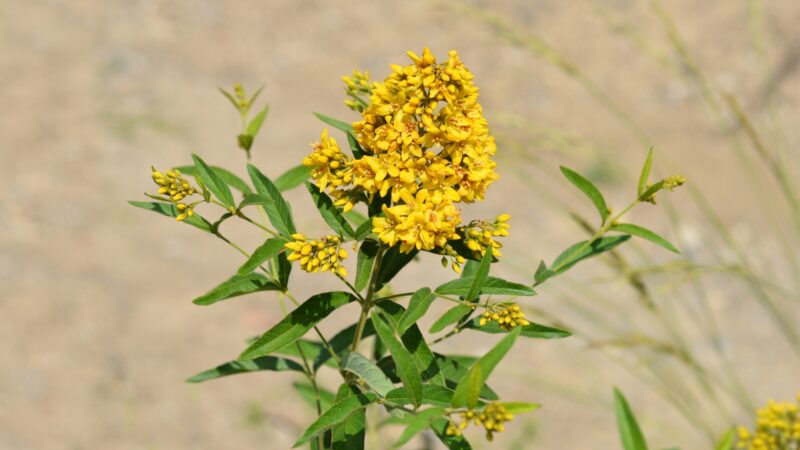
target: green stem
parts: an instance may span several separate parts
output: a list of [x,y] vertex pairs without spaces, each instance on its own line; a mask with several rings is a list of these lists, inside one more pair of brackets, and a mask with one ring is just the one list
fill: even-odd
[[366,322],[369,316],[369,311],[373,305],[372,304],[377,285],[385,247],[381,244],[376,253],[375,260],[369,282],[366,296],[361,302],[362,309],[356,329],[352,346],[352,351],[356,351],[358,349]]

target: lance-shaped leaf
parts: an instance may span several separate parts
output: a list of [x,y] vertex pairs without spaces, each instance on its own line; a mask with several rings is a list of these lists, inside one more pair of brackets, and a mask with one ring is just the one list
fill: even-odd
[[335,128],[345,132],[349,132],[352,133],[353,129],[351,124],[340,120],[329,117],[320,113],[314,112],[313,114],[322,121],[330,125]]
[[566,178],[586,195],[592,202],[599,213],[603,221],[605,221],[609,214],[605,199],[597,188],[588,180],[576,172],[561,165],[560,169]]
[[284,192],[292,189],[304,183],[309,177],[312,171],[311,167],[303,165],[298,165],[288,170],[275,179],[274,183],[280,192]]
[[[459,381],[463,379],[468,373],[470,368],[478,358],[470,356],[456,355],[445,356],[440,354],[436,354],[436,361],[442,373],[446,380],[446,385],[454,390]],[[495,401],[500,398],[485,382],[481,389],[480,397],[487,400]]]
[[356,352],[350,352],[342,362],[342,370],[354,374],[364,381],[367,386],[382,397],[385,397],[387,393],[394,389],[394,386],[387,376],[383,373],[379,367],[362,355]]
[[[352,345],[357,325],[353,324],[334,335],[329,341],[330,346],[337,355],[341,355],[347,352]],[[339,368],[335,363],[329,363],[332,357],[327,346],[323,346],[318,354],[313,358],[314,362],[313,367],[315,370],[324,364]],[[367,319],[362,332],[361,339],[363,340],[375,334],[374,326],[373,328],[371,319]]]
[[[168,217],[176,218],[179,214],[174,204],[163,202],[155,202],[129,201],[128,203],[136,207],[152,211]],[[212,225],[205,219],[196,213],[188,217],[182,222],[195,227],[205,232],[212,233]]]
[[[411,325],[401,336],[401,340],[406,349],[408,349],[420,370],[423,381],[428,381],[433,384],[444,386],[445,380],[437,364],[435,355],[430,349],[425,341],[424,337],[419,329],[416,325]],[[390,300],[385,301],[380,301],[377,305],[386,315],[390,322],[390,326],[395,326],[405,312],[404,308],[400,305]]]
[[364,240],[359,249],[357,256],[356,274],[354,284],[356,290],[361,291],[367,286],[372,270],[379,245],[375,240]]
[[575,244],[560,254],[554,261],[549,269],[559,274],[564,272],[582,260],[595,256],[612,249],[626,241],[631,237],[628,235],[622,235],[616,236],[605,237],[592,241],[590,245],[586,245],[588,241],[582,241]]
[[266,241],[254,251],[248,259],[238,270],[239,275],[250,273],[257,269],[260,265],[284,251],[286,241],[279,238],[271,238]]
[[248,361],[243,361],[235,360],[220,365],[214,368],[197,374],[186,380],[188,383],[198,383],[231,375],[261,371],[291,371],[304,372],[303,367],[298,363],[289,359],[271,356],[267,356]]
[[206,164],[198,155],[192,153],[192,157],[195,164],[196,174],[202,181],[206,188],[225,206],[230,209],[235,208],[235,203],[229,186],[217,172]]
[[222,283],[207,293],[194,299],[193,303],[204,306],[213,304],[223,300],[256,292],[265,291],[281,291],[279,286],[262,275],[257,273],[248,273],[243,275],[235,275]]
[[[247,194],[252,192],[252,190],[245,181],[230,171],[218,166],[210,166],[220,177],[226,183],[231,187],[239,191],[243,194]],[[174,167],[175,170],[179,170],[183,174],[195,177],[196,176],[196,170],[195,166],[188,166],[182,166]]]
[[373,325],[382,342],[386,345],[396,364],[398,375],[402,381],[415,407],[420,406],[422,399],[422,377],[419,369],[411,354],[394,334],[389,324],[378,314],[372,313],[372,319]]
[[250,136],[254,139],[258,135],[269,110],[269,106],[265,106],[249,123],[247,126],[246,134]]
[[237,209],[241,209],[247,206],[255,205],[266,206],[272,205],[273,203],[272,199],[264,195],[257,193],[249,193],[244,196],[242,201],[238,205]]
[[[522,296],[532,296],[536,294],[531,287],[518,283],[511,282],[497,277],[488,276],[480,291],[482,295],[499,295]],[[466,296],[474,282],[474,276],[469,276],[445,283],[436,288],[434,292],[441,295],[445,295]]]
[[306,186],[320,214],[327,224],[339,235],[345,237],[354,237],[355,233],[350,224],[342,215],[341,211],[335,206],[329,196],[321,192],[317,186],[307,181]]
[[[363,450],[366,424],[366,418],[365,409],[361,408],[354,412],[346,419],[342,422],[334,426],[331,431],[331,450]],[[357,387],[342,383],[337,394],[336,401],[341,402],[348,398],[358,395]]]
[[465,298],[466,301],[471,302],[477,299],[480,295],[482,289],[486,283],[489,275],[490,267],[492,260],[492,246],[489,246],[474,274],[472,277],[472,282]]
[[335,310],[348,303],[355,300],[354,296],[346,292],[328,292],[312,296],[270,329],[254,342],[240,355],[239,359],[246,360],[268,355],[287,346],[303,336],[309,330]]
[[278,189],[270,179],[260,172],[258,168],[251,164],[248,164],[248,172],[256,190],[259,194],[263,195],[272,200],[273,204],[264,206],[268,218],[277,231],[287,238],[296,233],[295,225],[294,225],[290,206],[285,200]]
[[321,433],[345,421],[354,413],[365,408],[370,404],[376,401],[378,397],[372,393],[358,393],[336,402],[315,421],[310,425],[299,439],[295,443],[292,447],[297,447],[307,442]]
[[643,227],[632,224],[622,223],[620,224],[615,224],[611,226],[610,230],[637,236],[657,244],[675,253],[680,254],[680,251],[664,238],[652,231]]
[[637,188],[637,197],[642,195],[645,192],[651,169],[653,156],[653,148],[651,147],[648,152],[645,162],[641,171]]
[[[535,323],[530,323],[529,325],[515,327],[521,330],[520,336],[541,339],[558,339],[568,337],[572,335],[570,332],[563,330]],[[463,329],[472,329],[483,332],[493,334],[507,333],[508,331],[502,328],[495,322],[490,322],[482,326],[480,324],[480,318],[476,318],[464,324]]]
[[507,412],[514,414],[520,414],[530,412],[538,409],[542,406],[538,403],[522,402],[499,402],[505,408]]
[[[454,391],[444,386],[424,384],[422,391],[422,403],[429,405],[443,407],[448,407],[451,405]],[[392,404],[404,406],[405,405],[413,404],[412,398],[410,398],[406,389],[401,387],[393,390],[386,395],[385,399]]]
[[[483,385],[485,380],[482,375],[481,364],[475,364],[470,369],[467,375],[466,382],[466,406],[470,409],[474,409],[476,406],[478,401],[481,388]],[[457,391],[459,396],[461,394]]]
[[624,450],[647,450],[647,444],[636,420],[624,396],[616,387],[614,391],[615,398],[617,423],[621,440],[623,445]]
[[472,308],[464,304],[459,304],[449,309],[432,324],[429,330],[430,333],[437,333],[443,330],[448,326],[459,321],[474,310]]
[[409,301],[408,309],[403,313],[398,322],[397,327],[398,334],[402,335],[424,315],[436,297],[429,288],[425,287],[416,291]]
[[364,154],[364,150],[358,142],[356,138],[351,129],[351,131],[347,131],[347,136],[348,142],[350,146],[351,151],[355,159],[361,159]]
[[401,435],[392,445],[392,447],[397,448],[401,447],[411,440],[415,435],[429,427],[434,419],[445,416],[446,408],[435,407],[420,411],[415,415],[411,416],[408,420],[406,427]]
[[[488,352],[474,363],[473,367],[476,365],[480,366],[480,385],[483,385],[497,365],[513,346],[514,343],[521,330],[516,328],[510,332],[501,340]],[[470,379],[469,372],[468,375],[461,380],[456,388],[452,404],[455,407],[461,407],[467,405],[469,394],[471,387],[475,381]]]

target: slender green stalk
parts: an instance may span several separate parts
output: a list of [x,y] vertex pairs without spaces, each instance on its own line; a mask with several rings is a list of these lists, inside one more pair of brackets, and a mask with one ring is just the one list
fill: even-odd
[[373,304],[373,298],[375,294],[379,276],[380,270],[385,249],[384,245],[380,245],[376,253],[374,262],[368,286],[367,294],[361,303],[361,312],[354,336],[354,339],[352,345],[352,351],[356,351],[358,349],[366,322],[369,316],[369,312]]

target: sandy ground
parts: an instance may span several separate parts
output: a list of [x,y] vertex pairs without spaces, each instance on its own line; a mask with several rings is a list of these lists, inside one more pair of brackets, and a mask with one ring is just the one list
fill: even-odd
[[[0,4],[0,230],[0,450],[287,448],[313,415],[291,392],[291,375],[269,374],[235,377],[203,385],[183,384],[186,377],[237,355],[246,339],[278,320],[281,312],[273,295],[260,295],[201,309],[189,301],[229,275],[240,262],[238,255],[194,230],[126,205],[150,188],[149,167],[185,164],[191,151],[243,174],[243,156],[235,147],[237,116],[215,89],[219,85],[266,86],[261,98],[270,103],[271,113],[254,149],[254,162],[272,177],[298,162],[322,128],[311,110],[352,119],[342,103],[340,76],[356,68],[381,76],[391,63],[403,63],[405,50],[430,46],[438,56],[455,47],[476,75],[485,110],[501,136],[519,143],[528,161],[500,145],[500,180],[490,191],[488,201],[469,210],[476,217],[511,212],[513,228],[501,274],[528,278],[539,258],[550,258],[582,235],[567,219],[565,205],[548,199],[568,199],[580,212],[591,212],[557,177],[557,164],[566,162],[604,178],[613,204],[623,204],[647,148],[576,81],[524,49],[511,45],[483,22],[430,2],[316,1],[67,1],[3,0]],[[786,206],[759,193],[775,191],[771,183],[752,190],[730,149],[731,131],[723,133],[697,92],[687,87],[656,19],[645,6],[629,0],[571,1],[480,2],[554,45],[644,127],[670,169],[683,171],[707,196],[767,273],[783,283],[787,277],[775,259],[781,244],[762,228],[760,202],[772,202],[779,216]],[[494,386],[507,397],[544,402],[545,408],[514,426],[494,448],[569,449],[618,449],[611,406],[611,386],[622,386],[639,410],[654,447],[702,448],[708,443],[628,372],[577,338],[556,342],[526,342],[494,376]],[[797,45],[800,3],[790,0],[749,2],[669,0],[664,2],[712,82],[739,94],[763,127],[784,123],[779,138],[791,163],[800,147],[800,77],[790,66],[777,85],[770,115],[757,103],[764,84]],[[756,399],[787,396],[799,389],[800,368],[747,292],[717,277],[707,287],[737,369]],[[715,240],[684,191],[673,197],[685,228],[671,229],[664,210],[644,209],[633,217],[683,244],[701,259],[712,252],[703,245]],[[312,234],[323,229],[306,196],[299,190],[289,193],[300,228]],[[452,276],[428,259],[403,275],[406,282],[434,285]],[[336,285],[330,277],[296,277],[292,286],[299,296]],[[539,307],[555,315],[565,312],[555,283],[538,297]],[[491,342],[466,336],[443,349],[473,352],[484,350]],[[624,286],[615,281],[594,287],[608,299],[631,298]],[[588,263],[574,280],[585,283],[604,275],[599,263]],[[623,325],[647,323],[622,304],[614,306]],[[232,229],[244,246],[255,247],[259,235],[243,229]],[[513,115],[531,122],[522,131],[508,125]],[[764,6],[763,21],[752,22],[752,8]],[[335,319],[342,325],[354,311],[344,310]],[[670,257],[644,245],[661,261]],[[763,55],[753,29],[767,48]],[[798,323],[796,303],[789,320]]]

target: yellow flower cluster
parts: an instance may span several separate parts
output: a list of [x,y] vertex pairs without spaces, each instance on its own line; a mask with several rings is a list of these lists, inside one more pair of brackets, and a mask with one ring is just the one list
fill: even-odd
[[452,418],[446,429],[446,434],[452,436],[460,436],[462,432],[468,425],[472,421],[475,425],[484,427],[486,431],[486,439],[492,442],[494,433],[504,431],[505,427],[504,423],[514,420],[513,414],[507,411],[501,403],[496,402],[488,405],[480,412],[470,410],[460,413],[463,422],[456,423]]
[[171,201],[175,206],[179,213],[175,220],[182,221],[194,214],[193,210],[194,204],[187,204],[182,202],[183,199],[199,192],[181,175],[179,170],[168,170],[165,175],[151,166],[153,180],[159,187],[158,194],[168,196]]
[[491,322],[497,322],[500,327],[508,331],[518,326],[526,326],[530,324],[521,308],[516,304],[500,303],[489,306],[480,319],[479,324],[483,326]]
[[[362,120],[353,123],[353,133],[364,151],[357,160],[344,155],[334,141],[324,131],[321,141],[314,145],[314,152],[303,161],[305,165],[313,167],[312,177],[322,189],[327,189],[337,205],[347,211],[360,201],[372,202],[379,196],[382,200],[382,216],[373,218],[373,230],[384,244],[391,246],[399,245],[402,252],[417,250],[434,251],[452,258],[455,269],[458,261],[448,242],[461,239],[460,227],[468,232],[469,227],[461,227],[461,215],[456,203],[482,200],[489,185],[498,178],[492,158],[496,151],[495,140],[490,134],[478,100],[478,88],[474,86],[472,73],[465,67],[455,51],[451,51],[446,61],[438,63],[427,47],[421,57],[408,51],[412,64],[405,66],[392,65],[393,73],[382,82],[369,83],[368,74],[354,72],[353,77],[344,77],[348,95],[354,99],[347,104],[362,113]],[[482,255],[488,245],[500,247],[491,237],[506,236],[508,215],[480,231],[468,240],[475,256]],[[370,93],[369,104],[357,105],[360,95]]]
[[331,271],[343,277],[347,275],[345,268],[340,264],[348,255],[346,251],[341,247],[341,240],[338,236],[332,235],[323,237],[318,240],[307,240],[305,236],[301,234],[292,234],[293,241],[285,244],[286,248],[292,250],[292,253],[286,258],[290,261],[299,260],[302,270],[312,273],[322,271],[322,272]]
[[495,222],[483,221],[473,221],[458,232],[464,236],[464,240],[467,247],[472,251],[475,258],[480,259],[485,253],[488,247],[492,246],[492,255],[496,257],[503,256],[499,249],[502,248],[502,244],[493,238],[508,236],[509,223],[507,223],[510,218],[509,214],[503,214],[496,217]]
[[797,404],[790,402],[778,402],[770,401],[767,406],[758,410],[755,429],[752,433],[745,427],[739,427],[739,435],[738,448],[752,450],[795,450],[800,449],[800,393],[797,397]]

